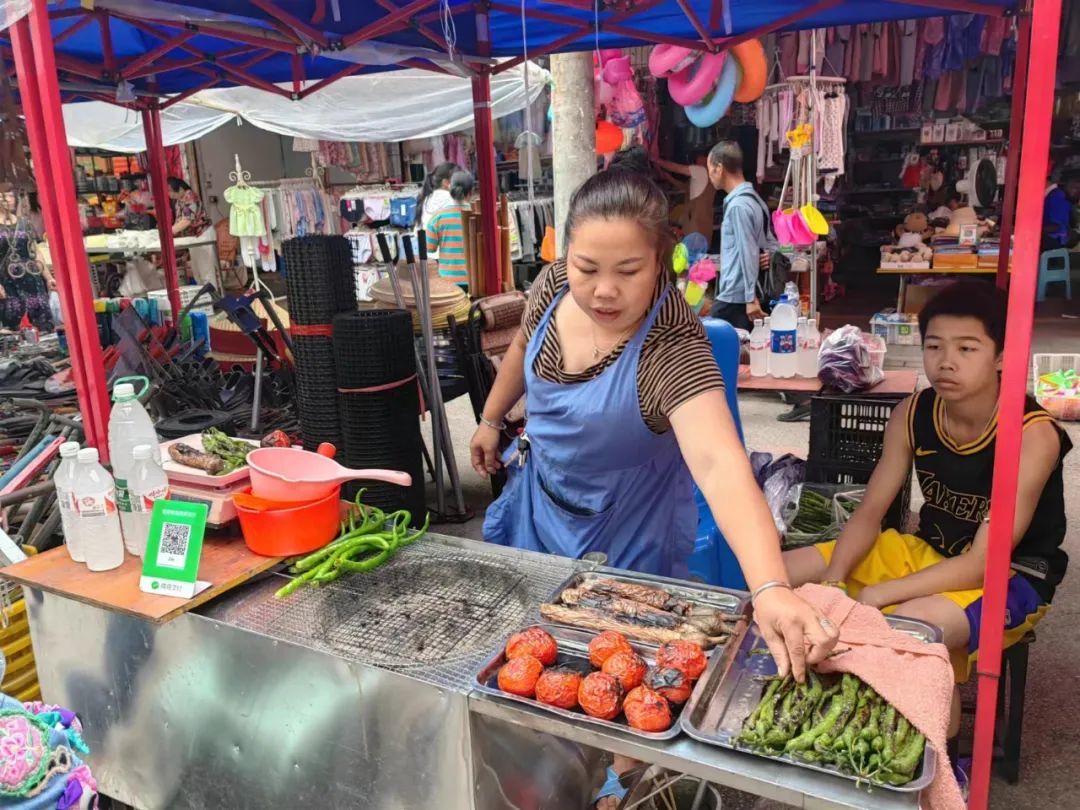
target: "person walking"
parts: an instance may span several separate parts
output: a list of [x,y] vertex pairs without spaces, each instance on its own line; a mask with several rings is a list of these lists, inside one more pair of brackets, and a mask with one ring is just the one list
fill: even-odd
[[707,165],[710,180],[714,188],[725,191],[721,229],[720,266],[715,299],[710,314],[748,332],[752,329],[752,320],[765,314],[756,292],[759,271],[776,245],[768,226],[769,218],[767,206],[744,175],[742,150],[738,143],[724,140],[712,148],[708,156]]

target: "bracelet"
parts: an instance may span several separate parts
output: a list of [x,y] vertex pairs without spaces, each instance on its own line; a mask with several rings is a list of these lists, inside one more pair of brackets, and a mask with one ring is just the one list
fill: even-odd
[[757,598],[764,592],[773,588],[783,588],[788,590],[792,590],[792,586],[787,581],[773,580],[772,581],[768,581],[761,585],[753,591],[750,598],[752,606],[755,603]]
[[826,587],[836,588],[846,593],[848,592],[848,588],[846,582],[839,580],[822,580],[819,584]]
[[497,431],[505,431],[507,426],[505,422],[495,423],[489,420],[482,415],[480,415],[479,419],[482,424],[491,428]]

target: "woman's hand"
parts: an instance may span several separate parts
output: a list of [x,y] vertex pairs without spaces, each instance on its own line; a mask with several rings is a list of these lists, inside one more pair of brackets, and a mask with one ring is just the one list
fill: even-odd
[[835,627],[807,602],[787,588],[774,587],[760,593],[754,604],[754,618],[777,665],[779,676],[786,676],[789,670],[800,683],[805,677],[807,666],[822,662],[838,641],[838,633]]
[[883,587],[886,583],[876,585],[872,585],[862,588],[855,600],[869,606],[880,609],[887,607],[895,603],[887,593],[887,588]]
[[499,431],[486,424],[480,424],[470,442],[470,451],[472,467],[482,476],[486,477],[497,472],[501,466],[499,460],[499,446],[501,435]]

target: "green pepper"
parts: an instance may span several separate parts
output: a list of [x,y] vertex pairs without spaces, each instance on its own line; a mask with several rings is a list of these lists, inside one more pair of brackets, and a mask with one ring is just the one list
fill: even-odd
[[784,750],[788,753],[796,751],[805,751],[813,747],[818,738],[835,727],[845,709],[846,702],[850,696],[849,694],[833,695],[828,711],[819,723],[815,724],[809,731],[790,740],[786,744]]
[[360,561],[340,560],[337,565],[342,571],[357,572],[366,572],[372,570],[380,565],[388,559],[392,555],[392,550],[388,549],[379,552],[375,555]]
[[781,685],[782,681],[779,677],[774,677],[769,682],[761,698],[750,715],[744,720],[742,730],[736,739],[737,744],[753,745],[759,741],[755,728],[764,709],[770,705]]
[[833,746],[834,750],[845,750],[850,751],[854,745],[855,741],[863,727],[869,720],[871,708],[868,696],[864,693],[858,700],[856,710],[840,737]]
[[921,759],[925,746],[925,737],[920,733],[916,733],[909,741],[902,750],[898,751],[889,765],[890,771],[897,774],[912,774]]

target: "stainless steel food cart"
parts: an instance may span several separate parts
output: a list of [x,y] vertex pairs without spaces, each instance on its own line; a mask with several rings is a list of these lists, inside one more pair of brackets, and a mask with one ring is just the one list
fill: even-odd
[[79,712],[93,753],[91,761],[102,792],[143,810],[310,808],[485,810],[588,807],[604,752],[614,752],[804,808],[917,808],[917,796],[862,788],[844,780],[698,742],[683,735],[667,741],[646,740],[595,727],[477,692],[470,687],[480,665],[510,632],[534,620],[536,608],[575,568],[570,560],[432,534],[374,573],[345,577],[328,587],[303,589],[283,601],[273,598],[282,576],[273,573],[159,626],[40,589],[26,588],[32,638],[44,697]]

